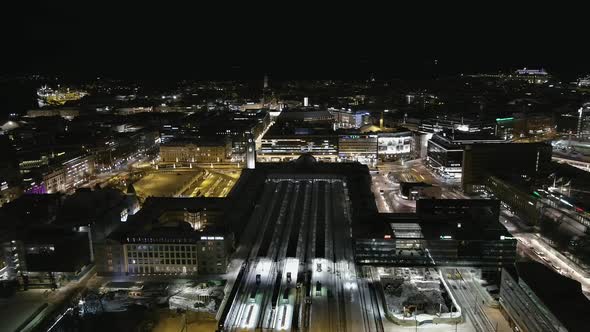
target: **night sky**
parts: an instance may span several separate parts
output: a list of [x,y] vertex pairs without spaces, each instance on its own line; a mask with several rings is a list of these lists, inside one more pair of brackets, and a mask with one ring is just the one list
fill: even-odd
[[14,10],[3,30],[8,33],[7,50],[4,73],[40,72],[89,77],[97,75],[136,78],[254,78],[266,71],[276,78],[366,78],[371,72],[378,78],[428,78],[432,75],[434,59],[438,60],[437,72],[442,75],[527,67],[542,67],[567,79],[573,79],[579,74],[590,72],[583,21],[573,17],[576,10],[570,7],[563,14],[554,8],[524,7],[504,7],[494,2],[494,6],[432,8],[424,5],[413,8],[381,8],[355,5],[324,6],[320,8],[317,4],[293,3],[278,7],[274,3],[252,6],[224,3],[211,7],[178,7],[167,2],[159,5],[124,5],[105,7],[80,5],[70,6],[53,2],[49,5],[23,6]]

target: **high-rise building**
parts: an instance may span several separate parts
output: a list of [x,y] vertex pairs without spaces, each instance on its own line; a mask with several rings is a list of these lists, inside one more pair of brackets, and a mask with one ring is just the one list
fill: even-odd
[[542,174],[547,171],[550,165],[552,156],[552,149],[550,144],[544,143],[491,143],[487,144],[468,144],[464,145],[464,151],[462,163],[462,186],[464,191],[468,192],[472,192],[477,190],[479,186],[485,185],[487,180],[490,176],[509,177],[513,176],[534,178]]

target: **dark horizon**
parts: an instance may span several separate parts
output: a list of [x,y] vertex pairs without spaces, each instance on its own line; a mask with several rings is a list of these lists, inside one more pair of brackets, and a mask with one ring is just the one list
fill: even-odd
[[578,76],[590,73],[590,63],[583,52],[582,23],[570,15],[567,22],[552,21],[528,7],[520,13],[516,7],[468,11],[453,8],[386,11],[371,7],[323,11],[319,8],[303,6],[283,11],[272,11],[266,6],[248,6],[225,8],[196,7],[191,8],[138,6],[129,5],[106,8],[52,4],[14,10],[15,23],[5,22],[9,37],[5,42],[7,59],[2,74],[36,73],[85,78],[98,76],[133,79],[261,79],[265,72],[276,79],[366,79],[372,74],[378,79],[423,79],[463,73],[506,71],[524,67],[545,69],[561,79],[572,80]]

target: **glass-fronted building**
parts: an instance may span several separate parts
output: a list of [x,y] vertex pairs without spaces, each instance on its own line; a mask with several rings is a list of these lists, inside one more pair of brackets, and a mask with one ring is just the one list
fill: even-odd
[[461,200],[425,199],[417,201],[417,214],[381,214],[361,223],[354,228],[355,236],[355,260],[360,264],[399,266],[418,266],[481,267],[483,273],[498,278],[502,268],[514,264],[516,257],[516,241],[498,221],[499,200]]
[[460,178],[462,173],[463,153],[463,148],[461,144],[455,143],[435,134],[428,142],[427,149],[427,165],[443,177],[454,178]]

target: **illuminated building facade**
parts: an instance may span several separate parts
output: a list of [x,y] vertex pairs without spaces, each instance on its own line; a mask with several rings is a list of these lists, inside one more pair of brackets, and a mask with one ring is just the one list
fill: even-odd
[[60,167],[55,169],[51,170],[45,174],[44,173],[43,180],[46,187],[47,193],[65,192],[66,188],[66,171],[64,167]]
[[338,155],[341,161],[358,161],[362,163],[371,163],[375,162],[377,158],[378,136],[376,135],[341,135],[338,139]]
[[220,163],[229,162],[231,158],[231,140],[221,140],[215,141],[198,141],[194,142],[186,141],[175,141],[160,145],[160,161],[164,163],[178,163],[182,164],[199,163]]
[[88,179],[95,171],[94,157],[90,155],[84,155],[64,161],[60,165],[50,166],[43,174],[43,181],[47,193],[65,192],[76,188],[85,183]]
[[533,84],[543,84],[548,82],[551,76],[543,69],[530,69],[524,68],[522,69],[516,70],[515,75],[516,78],[527,82]]
[[578,79],[577,84],[578,87],[590,87],[590,75],[587,76],[583,77],[582,77]]
[[65,170],[65,191],[76,188],[87,181],[90,175],[94,174],[94,158],[90,155],[85,155],[67,161],[63,163],[63,167]]
[[38,102],[39,107],[43,107],[47,105],[53,105],[53,106],[65,104],[68,101],[78,100],[87,95],[86,91],[71,90],[68,88],[62,88],[54,89],[44,86],[37,90]]
[[453,178],[460,178],[461,176],[463,159],[463,149],[462,145],[446,139],[438,135],[434,135],[428,142],[427,149],[427,165],[433,169],[439,174],[444,177]]
[[97,272],[101,275],[188,275],[225,273],[233,247],[233,234],[224,228],[222,216],[224,211],[220,204],[224,204],[222,199],[189,199],[167,198],[149,198],[141,210],[109,235],[106,240],[95,244]]
[[[516,144],[504,144],[507,142],[498,137],[483,133],[473,133],[457,131],[444,131],[436,134],[428,141],[427,152],[427,165],[443,177],[458,179],[464,177],[464,151],[471,148],[478,150],[482,147],[487,147],[491,150],[506,152],[505,148],[510,148]],[[501,159],[494,161],[501,162]]]
[[578,109],[578,119],[576,136],[579,138],[586,138],[590,137],[590,103],[586,103]]
[[418,125],[418,129],[423,132],[432,133],[437,133],[447,131],[467,132],[468,133],[486,132],[491,133],[494,129],[496,123],[480,121],[464,118],[454,118],[445,116],[445,117],[428,118],[421,120]]
[[337,161],[338,157],[338,136],[327,126],[313,127],[305,126],[297,127],[301,122],[296,123],[278,123],[273,126],[262,139],[260,152],[257,156],[257,161],[268,162],[288,161],[296,159],[303,154],[308,153],[312,154],[317,159],[323,161]]
[[403,131],[405,132],[387,133],[378,133],[378,155],[379,159],[383,160],[387,160],[396,159],[400,157],[409,155],[413,152],[414,138],[413,134],[409,131]]
[[133,232],[125,234],[115,231],[104,243],[97,245],[97,263],[98,273],[102,275],[190,275],[226,273],[232,246],[232,237],[228,237],[223,234],[214,234],[210,232],[200,232],[193,229],[188,223],[179,227],[163,227],[153,229],[146,233],[142,232]]
[[351,128],[357,129],[365,125],[370,123],[370,116],[369,112],[363,111],[354,111],[350,109],[339,109],[331,108],[327,110],[333,115],[334,125],[335,129],[353,129]]

